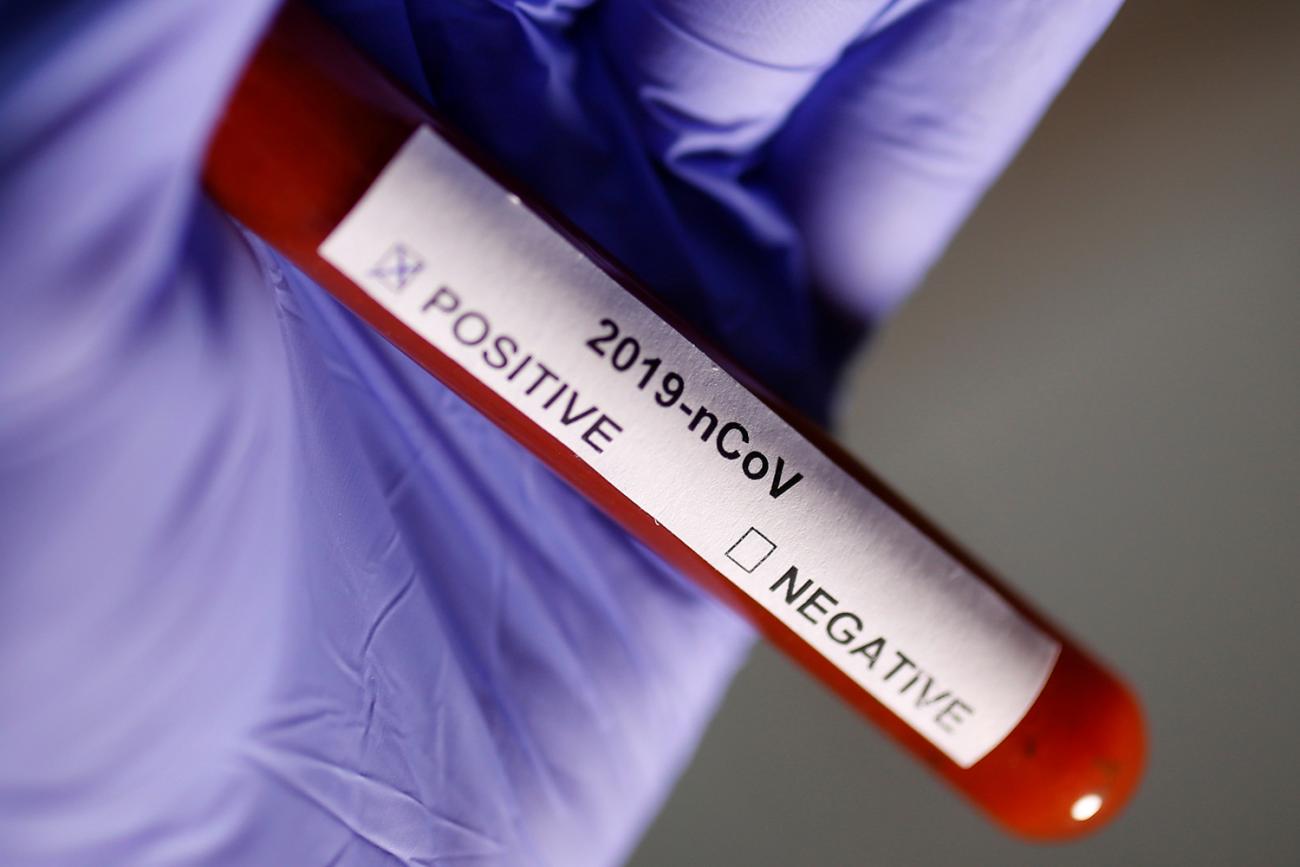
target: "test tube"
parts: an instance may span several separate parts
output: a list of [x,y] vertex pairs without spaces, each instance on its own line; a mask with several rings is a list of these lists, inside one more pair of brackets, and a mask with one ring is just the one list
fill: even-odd
[[678,318],[594,242],[506,173],[455,128],[398,86],[308,8],[290,2],[270,25],[229,99],[207,155],[204,182],[212,198],[668,562],[743,614],[772,642],[1008,830],[1035,839],[1064,839],[1094,829],[1118,813],[1137,787],[1146,740],[1139,705],[1121,681],[833,441]]

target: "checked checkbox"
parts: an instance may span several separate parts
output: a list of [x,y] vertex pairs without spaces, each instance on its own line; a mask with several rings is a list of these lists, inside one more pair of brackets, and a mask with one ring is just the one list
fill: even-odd
[[399,292],[424,269],[425,265],[423,258],[406,245],[401,243],[394,243],[389,248],[368,273],[389,290]]

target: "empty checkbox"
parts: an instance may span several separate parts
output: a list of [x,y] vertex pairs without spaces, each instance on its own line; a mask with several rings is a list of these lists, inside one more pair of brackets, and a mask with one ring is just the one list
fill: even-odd
[[751,573],[769,557],[776,547],[774,543],[755,528],[750,527],[726,553],[727,557],[747,572]]

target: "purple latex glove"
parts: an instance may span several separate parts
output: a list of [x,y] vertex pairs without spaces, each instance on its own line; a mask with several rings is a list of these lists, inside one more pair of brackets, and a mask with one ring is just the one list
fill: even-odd
[[[661,564],[539,464],[206,201],[196,185],[206,138],[272,4],[269,0],[82,2],[0,8],[0,719],[0,864],[608,864],[624,857],[664,797],[751,639],[748,628]],[[837,371],[858,336],[912,288],[1108,20],[1118,0],[951,0],[847,3],[828,0],[627,0],[528,2],[340,0],[320,4],[359,41],[796,404],[824,415]]]

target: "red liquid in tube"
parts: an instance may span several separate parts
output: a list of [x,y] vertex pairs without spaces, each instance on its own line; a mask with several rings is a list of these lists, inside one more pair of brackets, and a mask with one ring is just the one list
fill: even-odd
[[[929,766],[1001,825],[1028,838],[1063,839],[1091,830],[1116,815],[1135,790],[1144,762],[1145,735],[1139,706],[1123,684],[828,438],[697,337],[590,241],[501,173],[459,134],[402,91],[310,11],[290,3],[275,20],[243,73],[212,141],[205,170],[205,187],[218,204],[276,248],[389,340],[508,433],[659,555],[743,614],[781,649]],[[873,649],[862,641],[857,659],[834,658],[842,631],[827,629],[818,646],[789,624],[828,623],[837,612],[849,627],[864,618],[809,588],[807,576],[772,571],[759,589],[778,600],[766,607],[730,577],[654,518],[592,466],[600,454],[582,458],[537,421],[431,342],[321,254],[322,248],[404,148],[415,149],[413,134],[421,127],[433,131],[416,136],[430,149],[450,147],[479,167],[614,280],[639,311],[647,308],[704,352],[801,437],[802,448],[814,449],[902,524],[957,565],[984,596],[995,597],[1040,646],[1054,648],[1045,677],[1004,737],[969,761],[942,747],[944,735],[974,712],[946,692],[929,694],[914,665],[887,682],[889,660],[871,658]],[[884,688],[892,701],[902,692],[908,713],[927,704],[926,733],[881,701]],[[850,662],[864,672],[875,664],[876,695],[845,671]],[[614,427],[595,433],[587,446],[610,445]],[[445,295],[426,304],[436,314],[460,299]],[[770,454],[745,464],[745,474],[768,469]],[[725,426],[715,440],[719,455],[731,454]],[[781,598],[791,599],[788,618],[779,616]],[[690,413],[682,401],[682,430]]]

